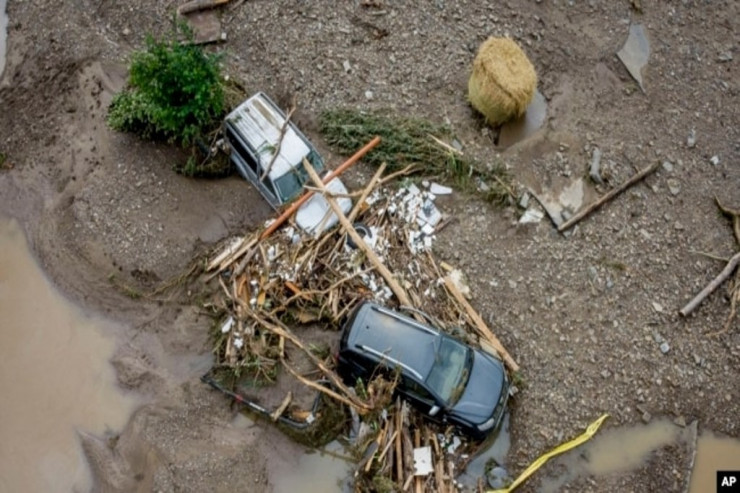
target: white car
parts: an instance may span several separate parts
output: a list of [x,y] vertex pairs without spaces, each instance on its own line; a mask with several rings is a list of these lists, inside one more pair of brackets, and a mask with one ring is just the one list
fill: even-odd
[[[226,117],[224,125],[225,138],[231,149],[230,158],[242,176],[253,184],[276,211],[302,195],[304,184],[310,179],[302,163],[305,157],[321,177],[327,173],[322,158],[311,143],[291,121],[286,124],[286,117],[277,105],[264,93],[259,92],[241,104]],[[323,195],[316,193],[296,211],[295,220],[298,226],[308,233],[316,236],[337,224],[338,220]],[[340,196],[335,199],[343,212],[348,213],[352,206],[351,198],[346,197],[347,189],[339,178],[335,178],[326,185],[329,191]]]

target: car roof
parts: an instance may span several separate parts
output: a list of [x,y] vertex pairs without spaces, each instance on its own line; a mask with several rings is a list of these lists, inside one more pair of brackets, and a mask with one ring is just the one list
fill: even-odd
[[[280,141],[281,132],[286,120],[277,106],[263,92],[258,92],[241,104],[226,117],[227,121],[252,147],[257,152],[262,168],[266,169],[273,158],[273,152]],[[270,170],[269,176],[273,181],[296,167],[302,166],[302,158],[310,153],[311,148],[295,130],[292,124],[288,124],[280,146],[280,151]]]
[[365,302],[359,310],[355,319],[347,341],[347,345],[361,351],[372,353],[375,358],[381,360],[385,357],[400,362],[404,370],[412,370],[416,377],[424,380],[430,372],[434,362],[435,342],[440,336],[439,332],[410,318],[371,302]]

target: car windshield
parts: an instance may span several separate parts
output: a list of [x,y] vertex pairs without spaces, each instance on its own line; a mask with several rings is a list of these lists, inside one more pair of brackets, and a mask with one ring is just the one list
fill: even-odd
[[[282,202],[286,203],[292,200],[300,193],[303,188],[304,183],[308,180],[308,175],[301,162],[298,165],[274,181],[276,187],[279,195]],[[324,168],[324,163],[318,154],[313,150],[308,154],[307,158],[319,174]]]
[[435,361],[426,380],[427,385],[448,405],[454,404],[460,396],[468,377],[470,364],[469,349],[459,342],[451,338],[442,336],[435,355]]

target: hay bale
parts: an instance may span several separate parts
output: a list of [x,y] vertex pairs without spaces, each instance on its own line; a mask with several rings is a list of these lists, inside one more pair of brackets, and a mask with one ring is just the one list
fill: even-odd
[[468,87],[468,98],[473,107],[485,116],[487,123],[494,125],[499,125],[511,119],[522,116],[534,95],[537,83],[537,77],[533,65],[519,46],[512,39],[491,37],[481,45],[474,61],[473,68]]

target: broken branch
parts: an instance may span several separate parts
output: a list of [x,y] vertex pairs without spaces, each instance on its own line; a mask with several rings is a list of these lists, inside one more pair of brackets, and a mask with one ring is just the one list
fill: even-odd
[[604,204],[623,192],[630,187],[658,169],[661,163],[657,162],[643,169],[625,182],[616,188],[607,193],[599,199],[583,209],[558,227],[558,231],[562,232],[567,230]]
[[732,257],[731,257],[727,264],[720,274],[713,279],[700,293],[679,311],[680,314],[685,317],[694,311],[698,305],[724,281],[729,277],[740,262],[740,252],[739,252]]

